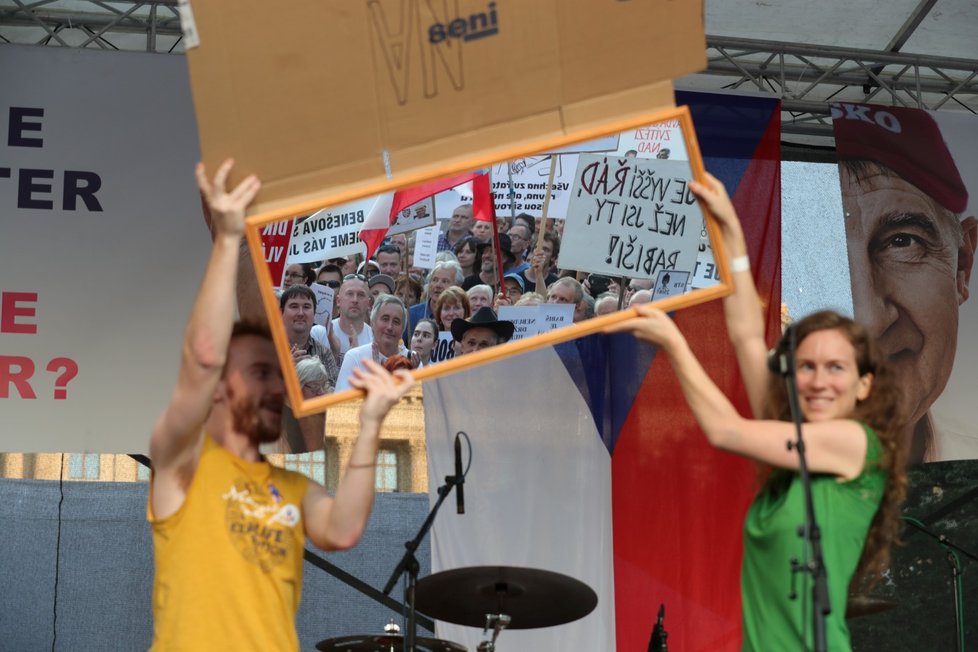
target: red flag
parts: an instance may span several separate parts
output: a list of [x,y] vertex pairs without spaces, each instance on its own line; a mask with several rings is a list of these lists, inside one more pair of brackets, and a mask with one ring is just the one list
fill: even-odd
[[490,187],[490,182],[488,173],[475,177],[472,184],[473,188],[473,215],[475,220],[489,222],[495,225],[496,217],[495,219],[494,201]]
[[481,171],[475,171],[440,179],[398,191],[394,193],[392,202],[388,204],[385,197],[378,198],[377,203],[366,219],[358,237],[367,245],[367,259],[371,258],[386,236],[387,232],[396,219],[397,214],[403,209],[449,189],[476,178],[481,175]]

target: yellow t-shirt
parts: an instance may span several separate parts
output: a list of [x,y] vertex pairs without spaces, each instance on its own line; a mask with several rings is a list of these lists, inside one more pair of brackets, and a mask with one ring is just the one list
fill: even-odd
[[181,509],[165,519],[155,519],[149,502],[148,519],[152,526],[156,569],[153,593],[154,639],[151,650],[298,650],[298,641],[294,622],[301,595],[304,531],[301,507],[308,481],[305,476],[261,462],[245,462],[222,448],[207,434],[196,472]]

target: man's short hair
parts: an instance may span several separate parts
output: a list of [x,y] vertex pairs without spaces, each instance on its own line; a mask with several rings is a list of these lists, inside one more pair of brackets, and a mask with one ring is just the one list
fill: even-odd
[[[229,341],[228,352],[235,340],[243,337],[254,336],[272,342],[272,336],[267,323],[251,319],[243,319],[235,322],[233,326]],[[226,361],[221,373],[221,378],[225,377],[227,366]]]
[[548,298],[553,289],[558,286],[567,286],[573,288],[575,295],[574,303],[576,304],[581,302],[584,296],[584,292],[582,284],[572,277],[567,276],[559,278],[550,285],[547,292]]
[[371,324],[375,323],[378,313],[383,306],[388,304],[395,303],[403,310],[403,328],[406,329],[409,323],[409,313],[402,300],[398,297],[394,295],[381,293],[377,296],[371,310]]
[[255,320],[247,319],[235,321],[230,338],[232,340],[238,337],[249,336],[254,336],[266,339],[272,341],[272,336],[266,323]]
[[333,273],[338,274],[341,278],[343,275],[342,270],[339,266],[332,263],[326,262],[317,272],[316,277],[323,273]]
[[279,299],[280,305],[280,310],[284,312],[285,307],[288,301],[297,296],[311,299],[314,310],[316,307],[317,302],[315,294],[307,285],[297,284],[291,286],[283,291]]
[[400,246],[393,244],[384,244],[379,247],[374,254],[373,259],[376,260],[377,256],[382,253],[387,254],[397,254],[399,257],[402,253]]
[[532,236],[535,231],[535,217],[525,212],[516,215],[514,219],[513,225],[522,224],[527,227],[528,235]]

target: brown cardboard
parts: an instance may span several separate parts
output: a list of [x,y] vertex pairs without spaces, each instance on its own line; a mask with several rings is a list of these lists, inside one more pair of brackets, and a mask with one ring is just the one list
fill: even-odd
[[[680,0],[355,0],[295,0],[283,5],[252,0],[196,0],[191,2],[201,45],[187,50],[203,158],[211,169],[230,154],[237,159],[236,173],[257,173],[264,184],[255,209],[259,212],[303,202],[328,192],[376,184],[386,178],[383,154],[387,150],[394,179],[434,171],[452,159],[498,151],[501,160],[514,145],[568,134],[673,105],[670,79],[704,68],[703,3]],[[484,30],[496,26],[496,33],[466,41],[447,34]],[[447,39],[432,45],[429,38],[444,33]]]

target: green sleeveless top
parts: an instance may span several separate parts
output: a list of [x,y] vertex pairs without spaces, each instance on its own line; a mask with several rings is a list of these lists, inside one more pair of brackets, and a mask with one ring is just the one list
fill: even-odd
[[[791,559],[807,562],[806,543],[797,533],[805,521],[804,492],[799,473],[779,470],[773,474],[749,509],[744,526],[744,550],[741,580],[743,611],[743,651],[809,650],[813,646],[811,592],[812,582],[810,573],[800,571],[792,580]],[[820,530],[832,611],[827,617],[827,649],[834,652],[851,650],[849,632],[845,618],[848,587],[861,555],[869,528],[882,500],[886,481],[886,472],[880,466],[884,453],[875,433],[869,426],[862,424],[867,436],[866,460],[861,475],[850,481],[841,481],[834,475],[812,474],[812,486],[815,514]],[[787,598],[793,586],[798,596],[794,601]]]

